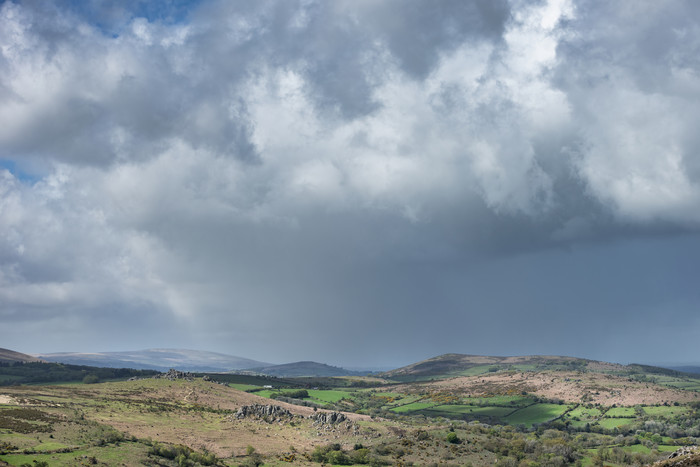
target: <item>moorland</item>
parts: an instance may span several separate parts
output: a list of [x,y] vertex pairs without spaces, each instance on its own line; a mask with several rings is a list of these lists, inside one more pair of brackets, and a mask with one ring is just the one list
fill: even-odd
[[665,461],[673,451],[695,445],[700,434],[700,375],[644,365],[624,365],[567,357],[544,356],[494,357],[447,354],[379,374],[338,376],[274,376],[253,372],[186,373],[178,371],[112,369],[28,360],[0,361],[0,463],[14,466],[133,465],[169,466],[198,465],[471,465],[528,466],[599,465],[618,466],[676,462],[696,455],[690,454]]

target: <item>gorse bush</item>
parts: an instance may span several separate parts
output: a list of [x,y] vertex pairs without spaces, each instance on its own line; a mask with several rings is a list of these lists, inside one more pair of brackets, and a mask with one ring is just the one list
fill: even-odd
[[379,458],[370,454],[370,450],[364,447],[360,444],[356,445],[351,451],[342,450],[342,446],[336,443],[323,446],[317,446],[312,453],[310,457],[312,461],[324,464],[339,465],[385,465],[388,463]]
[[149,455],[160,457],[176,461],[178,466],[185,467],[201,465],[206,466],[216,466],[221,464],[213,453],[198,453],[186,446],[180,445],[168,445],[155,442],[149,450]]

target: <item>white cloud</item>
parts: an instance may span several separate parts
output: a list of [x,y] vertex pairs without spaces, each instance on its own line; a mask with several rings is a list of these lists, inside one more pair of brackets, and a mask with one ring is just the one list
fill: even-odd
[[[304,321],[353,323],[350,315],[369,318],[384,313],[387,326],[401,313],[421,313],[420,306],[462,311],[463,268],[471,270],[473,261],[615,237],[640,237],[662,229],[695,231],[698,220],[698,82],[700,34],[696,10],[686,11],[672,3],[655,2],[655,23],[643,6],[593,8],[574,1],[554,0],[547,2],[444,2],[444,10],[425,12],[428,4],[417,2],[205,2],[183,22],[155,21],[118,12],[111,27],[102,31],[76,12],[55,11],[50,15],[29,4],[5,2],[0,9],[0,159],[13,162],[0,175],[0,318],[30,321],[53,314],[94,319],[146,316],[186,323],[194,335],[242,326],[264,333],[266,320],[303,332]],[[426,265],[459,264],[431,276]]]

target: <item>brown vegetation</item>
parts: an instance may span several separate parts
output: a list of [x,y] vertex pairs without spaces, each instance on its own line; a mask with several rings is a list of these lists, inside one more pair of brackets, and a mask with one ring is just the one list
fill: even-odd
[[[272,403],[268,399],[215,383],[198,380],[192,382],[156,380],[147,380],[75,386],[10,387],[2,389],[4,401],[19,402],[24,406],[59,407],[80,410],[86,419],[111,426],[128,435],[143,439],[149,438],[163,442],[184,445],[196,450],[206,450],[222,457],[244,454],[247,446],[252,445],[262,454],[275,454],[287,451],[291,445],[301,451],[309,450],[319,444],[340,439],[342,427],[335,428],[314,426],[314,421],[309,418],[315,413],[327,411],[275,401],[275,405],[282,406],[297,417],[283,421],[270,421],[255,419],[237,420],[234,415],[240,406]],[[346,412],[347,419],[353,422],[367,421],[371,417]],[[355,437],[343,432],[342,438],[350,443],[363,441],[363,434],[358,432]]]
[[450,391],[469,396],[483,396],[499,394],[516,395],[524,392],[549,399],[556,399],[576,403],[584,402],[609,406],[615,405],[620,406],[649,405],[678,402],[683,403],[700,400],[700,393],[680,390],[661,386],[652,383],[636,381],[625,377],[598,373],[557,371],[553,372],[503,372],[466,377],[457,377],[439,381],[407,384],[391,389],[400,392]]

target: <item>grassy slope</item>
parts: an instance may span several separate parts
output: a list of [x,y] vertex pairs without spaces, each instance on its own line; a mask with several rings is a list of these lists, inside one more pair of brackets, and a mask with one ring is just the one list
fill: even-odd
[[29,362],[38,362],[43,361],[30,355],[25,354],[7,349],[0,348],[0,363]]
[[[392,421],[356,417],[358,431],[340,429],[328,431],[306,418],[296,418],[293,422],[269,423],[252,419],[237,420],[233,415],[238,406],[254,403],[282,405],[302,416],[314,414],[311,408],[297,407],[266,399],[225,386],[199,380],[191,381],[146,380],[90,385],[39,386],[1,389],[0,393],[9,394],[50,414],[64,418],[64,423],[54,423],[54,432],[21,434],[0,430],[0,440],[37,452],[30,454],[3,454],[0,458],[16,465],[34,460],[50,460],[49,465],[73,465],[84,456],[95,456],[100,463],[136,465],[147,459],[148,447],[142,440],[150,438],[164,442],[185,444],[197,450],[207,449],[222,457],[229,466],[241,463],[247,445],[253,445],[272,462],[289,451],[292,445],[300,453],[310,453],[314,447],[336,440],[349,450],[356,443],[362,443],[390,460],[400,451],[405,459],[420,465],[437,460],[461,459],[458,463],[471,462],[475,465],[492,465],[495,459],[491,446],[499,437],[500,430],[452,422],[409,418],[401,422],[405,414],[415,413],[423,415],[501,419],[512,424],[530,426],[561,417],[562,421],[575,417],[603,425],[625,423],[635,419],[623,417],[635,409],[611,408],[606,411],[578,406],[568,413],[569,405],[536,402],[530,397],[518,395],[497,395],[477,397],[450,397],[446,392],[430,393],[422,400],[398,390],[312,390],[314,398],[344,405],[343,398],[364,398],[393,408],[400,420]],[[689,410],[686,406],[671,407],[642,407],[659,417],[673,417]],[[95,445],[95,440],[109,438],[110,427],[136,438],[100,446]],[[446,427],[450,425],[465,443],[456,446],[446,442]],[[614,438],[596,434],[603,446],[612,446]],[[516,436],[536,442],[532,434],[523,433]],[[424,441],[418,434],[425,429],[430,439]],[[67,448],[73,452],[45,452]],[[514,438],[510,433],[500,444]],[[643,454],[656,455],[649,450]],[[422,386],[431,388],[433,383]]]

